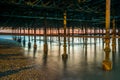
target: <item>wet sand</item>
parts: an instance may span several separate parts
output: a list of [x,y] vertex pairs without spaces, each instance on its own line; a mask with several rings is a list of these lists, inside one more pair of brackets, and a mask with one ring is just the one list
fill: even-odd
[[[1,46],[0,51],[0,80],[49,80],[45,78],[47,78],[47,76],[45,76],[46,74],[44,73],[46,72],[40,71],[40,69],[36,67],[41,67],[37,65],[33,59],[29,57],[25,57],[23,53],[24,53],[24,49],[22,48],[21,47],[17,42],[9,40],[4,39],[0,39],[0,46],[1,44],[0,48]],[[44,77],[43,76],[44,74]]]
[[[34,51],[33,46],[31,48],[32,49],[28,49],[27,42],[28,44],[28,36],[26,36],[26,46],[24,47],[19,46],[19,45],[17,42],[13,41],[6,42],[2,42],[1,45],[5,44],[6,46],[5,46],[2,48],[0,48],[0,80],[115,80],[119,80],[120,69],[120,65],[119,63],[120,59],[119,48],[118,48],[120,45],[117,45],[117,49],[116,53],[110,55],[110,58],[113,62],[113,67],[112,71],[108,72],[102,70],[102,66],[101,63],[104,59],[103,43],[102,41],[104,40],[100,39],[97,39],[95,45],[94,39],[88,39],[88,43],[86,44],[83,43],[82,39],[74,38],[74,46],[71,41],[70,44],[70,46],[67,45],[67,49],[68,58],[67,60],[63,60],[62,58],[63,50],[63,37],[60,42],[61,44],[60,46],[58,41],[56,37],[52,37],[53,42],[48,42],[48,54],[44,54],[43,49],[44,42],[40,40],[41,41],[37,41],[37,49],[38,50]],[[35,41],[31,41],[31,44],[33,45]],[[2,40],[5,41],[9,41],[7,40]],[[119,42],[118,40],[117,38],[117,42]],[[8,47],[7,48],[7,43],[8,45]],[[39,37],[36,38],[39,39]],[[11,43],[11,46],[9,46],[10,45]]]

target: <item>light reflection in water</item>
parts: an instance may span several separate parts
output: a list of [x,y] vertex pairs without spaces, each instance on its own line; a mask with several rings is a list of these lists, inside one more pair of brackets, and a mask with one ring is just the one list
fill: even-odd
[[[87,42],[87,44],[84,40],[83,42],[83,38],[74,38],[74,44],[72,44],[72,37],[70,37],[70,45],[71,46],[67,45],[67,49],[68,59],[62,59],[62,54],[64,53],[63,48],[63,38],[62,36],[59,43],[58,37],[51,37],[52,41],[50,43],[50,38],[48,37],[49,40],[47,40],[48,42],[48,54],[44,54],[43,50],[43,46],[44,42],[43,41],[43,36],[39,42],[39,37],[37,37],[37,46],[38,46],[36,50],[32,49],[34,48],[32,46],[29,50],[27,44],[28,43],[28,39],[26,35],[26,45],[24,49],[25,49],[25,56],[27,56],[32,58],[36,61],[36,65],[37,64],[43,68],[39,68],[42,70],[50,77],[49,80],[52,80],[54,77],[54,80],[91,80],[113,80],[113,79],[117,80],[119,72],[116,72],[119,70],[120,66],[119,64],[120,58],[119,59],[120,54],[118,54],[120,51],[120,40],[117,39],[116,42],[118,42],[117,46],[116,47],[116,52],[114,53],[111,52],[110,54],[110,58],[113,62],[113,70],[110,72],[104,72],[101,67],[102,67],[102,61],[104,60],[103,41],[104,40],[96,38],[96,42],[94,42],[94,38],[89,39],[88,37]],[[35,41],[31,41],[31,45],[33,45],[33,42]],[[111,76],[114,75],[115,77]]]

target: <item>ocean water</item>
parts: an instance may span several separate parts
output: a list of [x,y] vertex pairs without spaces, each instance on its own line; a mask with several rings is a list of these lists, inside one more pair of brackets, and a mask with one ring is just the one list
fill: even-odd
[[[34,43],[34,37],[32,36],[30,36],[31,48],[28,48],[28,36],[25,36],[25,45],[23,45],[24,36],[21,36],[21,43],[19,43],[24,49],[24,56],[26,56],[34,59],[36,63],[37,64],[41,66],[43,68],[39,68],[43,71],[45,71],[48,77],[49,80],[55,79],[56,80],[119,80],[120,78],[119,73],[120,75],[120,52],[119,48],[120,46],[119,44],[120,42],[117,38],[116,41],[116,52],[113,53],[111,43],[110,44],[111,51],[110,54],[110,60],[112,61],[113,65],[113,69],[110,71],[106,71],[102,70],[102,61],[103,61],[105,56],[104,49],[103,39],[101,38],[88,38],[86,43],[83,39],[84,38],[74,37],[75,38],[70,37],[70,42],[68,42],[68,37],[66,43],[67,45],[66,50],[67,48],[66,54],[67,52],[68,58],[66,59],[62,59],[62,54],[64,53],[63,46],[63,37],[60,37],[60,42],[58,37],[48,37],[47,39],[48,49],[48,53],[46,56],[43,50],[44,43],[44,39],[43,36],[37,36],[37,48],[35,51],[33,47]],[[8,35],[4,36],[0,36],[0,38],[8,39],[12,39],[12,36]],[[42,75],[45,76],[47,76],[46,75]],[[112,43],[112,40],[111,41]]]

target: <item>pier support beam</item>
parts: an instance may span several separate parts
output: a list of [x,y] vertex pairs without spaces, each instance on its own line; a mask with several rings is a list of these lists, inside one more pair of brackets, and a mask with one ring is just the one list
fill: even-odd
[[21,43],[21,27],[19,27],[18,30],[19,33],[18,36],[19,34],[18,38],[18,42]]
[[51,45],[52,40],[51,39],[52,35],[52,31],[51,30],[52,30],[51,25],[49,29],[50,29],[50,43]]
[[74,46],[74,26],[72,24],[72,46]]
[[70,49],[70,26],[68,29],[68,46],[69,48],[67,49]]
[[12,27],[12,36],[13,40],[15,40],[14,33],[14,27]]
[[118,30],[118,36],[120,40],[120,31],[119,33],[120,29],[119,27]]
[[34,49],[37,49],[36,38],[36,27],[34,27]]
[[67,58],[68,56],[66,52],[66,46],[67,48],[66,43],[66,25],[67,23],[66,18],[67,14],[66,16],[66,11],[64,11],[64,18],[63,22],[64,26],[64,46],[63,44],[64,49],[64,53],[62,55],[63,58]]
[[24,48],[26,43],[25,36],[25,28],[23,28],[24,30],[24,35],[23,44]]
[[41,28],[39,28],[39,41],[41,44]]
[[15,37],[15,41],[17,41],[17,35],[16,31],[17,31],[15,27],[14,29]]
[[13,35],[12,33],[13,37],[13,40],[17,41],[16,40],[16,28],[13,27],[12,30],[13,28]]
[[[32,48],[31,47],[30,35],[28,35],[28,49]],[[28,34],[30,34],[30,28],[28,26]]]
[[61,45],[60,40],[60,30],[58,26],[58,35],[59,47]]
[[44,29],[44,53],[47,54],[48,53],[48,49],[47,38],[46,25],[47,27],[46,17],[45,15],[44,22],[44,26],[45,24]]
[[105,50],[104,48],[105,54],[105,60],[103,60],[102,65],[104,70],[108,71],[112,69],[112,63],[109,58],[110,50],[110,35],[109,31],[110,27],[110,0],[106,0],[106,29],[105,42]]
[[112,22],[113,26],[112,37],[112,52],[115,52],[116,50],[116,29],[115,24],[115,20],[114,18]]
[[85,26],[85,44],[87,44],[87,37],[88,35],[87,24]]

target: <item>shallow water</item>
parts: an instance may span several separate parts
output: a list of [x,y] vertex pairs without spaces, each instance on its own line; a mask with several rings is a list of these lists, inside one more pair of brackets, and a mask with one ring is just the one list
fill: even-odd
[[[120,56],[119,52],[120,52],[118,43],[118,39],[116,39],[116,44],[117,44],[115,53],[110,52],[110,59],[113,63],[113,69],[110,71],[103,71],[102,68],[102,61],[104,60],[103,41],[101,38],[96,38],[96,42],[95,43],[94,38],[88,38],[87,43],[83,41],[83,38],[81,38],[75,37],[73,43],[72,40],[72,36],[70,39],[70,43],[67,40],[67,49],[68,59],[64,60],[63,58],[62,60],[62,54],[64,53],[63,48],[63,38],[62,36],[60,41],[59,43],[58,37],[51,37],[52,41],[50,41],[50,37],[48,37],[48,53],[46,56],[43,51],[44,40],[43,42],[43,37],[38,37],[37,35],[37,48],[36,52],[33,48],[34,40],[33,42],[33,37],[31,37],[31,44],[32,46],[29,50],[28,47],[28,36],[25,36],[26,40],[26,45],[23,47],[25,51],[24,54],[24,55],[33,59],[37,65],[36,68],[40,69],[40,71],[45,72],[46,75],[42,75],[45,76],[49,77],[48,78],[44,80],[119,80],[120,76],[119,77],[120,71],[120,66],[119,62],[120,60]],[[12,39],[12,36],[0,36],[0,38],[4,37],[2,38]],[[22,41],[24,37],[22,35]],[[21,41],[21,45],[23,45],[23,44]],[[69,47],[68,42],[70,45]],[[110,45],[111,47],[111,44]]]

